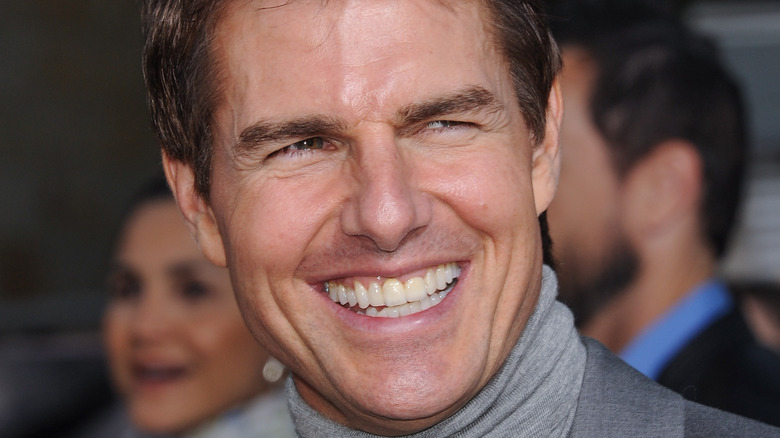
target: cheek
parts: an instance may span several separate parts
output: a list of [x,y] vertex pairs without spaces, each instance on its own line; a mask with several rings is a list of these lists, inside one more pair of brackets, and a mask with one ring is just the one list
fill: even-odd
[[[331,207],[334,190],[333,185],[323,180],[319,184],[293,183],[284,179],[258,185],[251,195],[241,194],[235,198],[237,202],[230,219],[224,223],[228,237],[228,256],[232,258],[230,268],[245,271],[262,267],[268,275],[283,276],[290,276],[311,241],[326,221]],[[247,279],[256,277],[238,274],[238,278]]]
[[[197,347],[207,366],[209,376],[204,379],[212,388],[207,392],[212,394],[216,404],[230,405],[248,399],[265,387],[265,382],[262,377],[262,369],[269,356],[253,337],[242,321],[232,321],[219,324],[213,324],[212,329],[199,335]],[[216,397],[217,393],[221,393],[222,397]]]
[[[446,203],[458,210],[458,215],[472,227],[491,235],[515,229],[517,224],[525,220],[535,220],[535,215],[528,216],[528,212],[534,212],[534,205],[530,175],[530,166],[522,167],[522,157],[510,155],[499,158],[474,157],[466,161],[470,164],[453,169],[446,169],[447,179],[441,186],[447,197]],[[502,163],[498,167],[495,163]]]
[[103,338],[112,379],[119,392],[126,393],[130,384],[130,340],[128,315],[118,310],[111,309],[106,312],[103,322]]

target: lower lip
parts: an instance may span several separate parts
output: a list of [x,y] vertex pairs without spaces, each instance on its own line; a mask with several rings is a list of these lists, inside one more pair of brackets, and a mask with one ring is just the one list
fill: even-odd
[[134,385],[138,390],[146,392],[156,392],[168,390],[182,383],[185,379],[186,374],[183,372],[172,377],[168,377],[161,379],[153,379],[138,377],[133,378]]

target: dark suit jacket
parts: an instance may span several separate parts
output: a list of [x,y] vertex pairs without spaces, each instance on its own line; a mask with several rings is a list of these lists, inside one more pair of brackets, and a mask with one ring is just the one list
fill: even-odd
[[678,394],[657,384],[622,361],[595,340],[585,338],[587,350],[587,362],[582,389],[572,431],[572,437],[703,437],[710,438],[721,437],[780,437],[780,429],[745,418],[688,401]]
[[739,309],[735,308],[732,312],[717,320],[689,343],[672,359],[662,372],[658,380],[663,385],[679,393],[687,399],[709,406],[780,426],[780,358],[773,352],[761,346],[752,335]]

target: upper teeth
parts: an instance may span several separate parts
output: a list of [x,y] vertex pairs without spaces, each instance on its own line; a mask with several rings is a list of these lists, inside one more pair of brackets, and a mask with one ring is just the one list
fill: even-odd
[[[424,310],[437,304],[446,296],[448,286],[460,275],[460,268],[454,263],[448,263],[428,270],[424,277],[413,277],[403,282],[395,278],[387,278],[380,286],[379,281],[372,281],[367,287],[358,281],[354,281],[351,288],[343,284],[332,282],[325,282],[325,290],[333,301],[349,307],[357,306],[361,309],[365,309],[365,314],[371,316],[402,316]],[[386,306],[381,310],[376,308]]]

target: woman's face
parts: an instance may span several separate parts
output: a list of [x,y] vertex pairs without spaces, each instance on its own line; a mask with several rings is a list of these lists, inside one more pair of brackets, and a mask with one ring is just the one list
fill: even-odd
[[188,232],[173,200],[163,199],[142,204],[127,221],[120,236],[109,279],[111,298],[104,320],[106,341],[112,375],[118,389],[125,399],[132,420],[140,429],[160,433],[173,433],[187,430],[250,398],[266,388],[261,369],[268,357],[245,326],[234,298],[227,270],[213,265],[204,258]]

